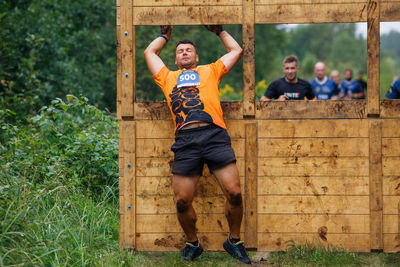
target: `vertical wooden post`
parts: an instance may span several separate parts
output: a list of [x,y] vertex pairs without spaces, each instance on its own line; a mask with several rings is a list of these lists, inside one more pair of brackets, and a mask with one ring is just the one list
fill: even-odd
[[134,115],[135,82],[135,65],[134,67],[135,57],[134,53],[135,45],[135,33],[133,25],[133,21],[132,17],[133,13],[133,5],[132,0],[121,0],[121,24],[120,37],[121,47],[120,51],[121,55],[121,72],[122,76],[121,89],[121,117],[133,117]]
[[368,34],[367,41],[367,78],[368,88],[367,92],[368,100],[368,114],[380,115],[380,106],[379,108],[380,100],[380,0],[369,0],[368,4],[367,13]]
[[257,167],[258,154],[257,123],[258,122],[252,121],[245,123],[245,178],[244,189],[245,193],[244,202],[244,206],[245,210],[244,215],[244,237],[246,244],[247,248],[257,248],[258,244],[257,231]]
[[369,163],[370,205],[370,240],[371,250],[383,250],[383,191],[382,156],[382,121],[379,119],[369,119]]
[[254,23],[255,19],[254,0],[243,0],[243,5],[242,9],[243,15],[242,31],[243,47],[243,109],[243,115],[246,117],[255,117],[255,36]]
[[135,121],[122,121],[120,124],[120,143],[120,154],[122,154],[122,159],[120,159],[120,182],[119,186],[120,192],[120,202],[121,224],[121,248],[134,248],[135,246],[136,223],[135,219],[136,203],[136,179],[135,174],[136,160],[136,132]]

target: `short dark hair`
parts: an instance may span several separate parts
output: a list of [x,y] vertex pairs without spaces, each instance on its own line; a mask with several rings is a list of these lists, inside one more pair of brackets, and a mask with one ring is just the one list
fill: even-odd
[[197,48],[195,44],[190,40],[184,39],[185,40],[180,40],[176,45],[175,51],[177,47],[181,44],[190,44],[195,48],[196,54],[197,52]]
[[344,73],[347,72],[351,72],[349,73],[353,74],[353,71],[350,69],[346,69],[345,68]]
[[298,61],[297,57],[293,55],[288,55],[290,56],[286,56],[283,61],[283,64],[289,63],[296,62],[296,65],[298,65]]

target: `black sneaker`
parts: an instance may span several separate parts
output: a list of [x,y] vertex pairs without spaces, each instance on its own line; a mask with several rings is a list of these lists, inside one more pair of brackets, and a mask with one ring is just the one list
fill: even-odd
[[234,244],[230,242],[229,237],[228,238],[223,244],[223,247],[232,257],[241,261],[244,263],[248,264],[252,264],[251,263],[250,259],[249,259],[244,246],[244,242],[242,241],[237,242]]
[[194,246],[194,245],[188,242],[186,242],[186,246],[185,247],[181,252],[181,259],[189,261],[192,261],[203,253],[203,249],[199,242],[198,246]]

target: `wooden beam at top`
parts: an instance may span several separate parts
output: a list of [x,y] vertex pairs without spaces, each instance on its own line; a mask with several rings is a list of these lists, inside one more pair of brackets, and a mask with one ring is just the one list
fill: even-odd
[[367,21],[368,21],[367,51],[367,78],[368,88],[367,93],[368,99],[367,110],[368,114],[373,114],[379,116],[380,112],[379,102],[380,98],[380,15],[380,0],[370,0],[367,7],[368,15]]
[[156,0],[135,0],[133,3],[134,6],[139,7],[170,7],[175,6],[173,7],[180,6],[223,6],[230,5],[228,6],[237,5],[242,5],[242,0],[162,0],[164,1]]
[[134,25],[196,25],[219,24],[242,24],[242,6],[172,6],[168,7],[135,7],[133,11]]

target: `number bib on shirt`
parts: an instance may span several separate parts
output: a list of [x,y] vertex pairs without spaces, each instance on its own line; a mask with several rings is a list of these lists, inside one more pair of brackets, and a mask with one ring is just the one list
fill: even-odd
[[195,71],[191,70],[184,70],[178,77],[177,84],[177,88],[186,87],[192,87],[200,84],[199,74]]

